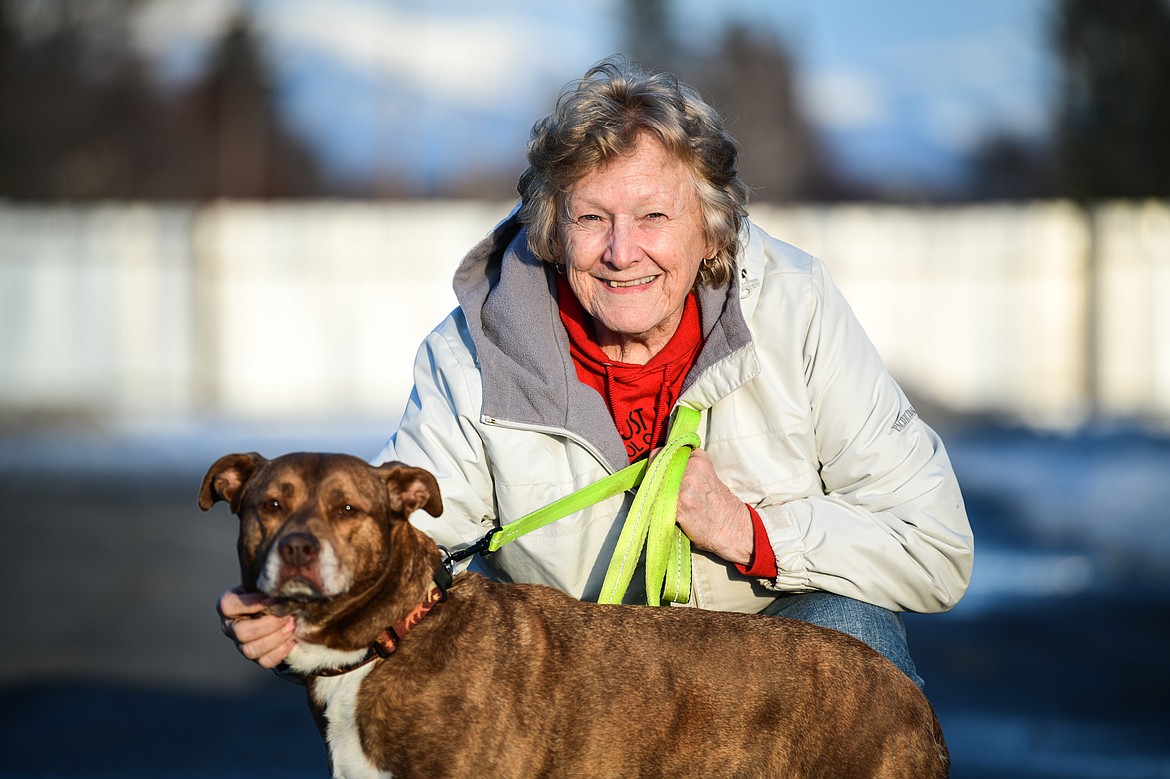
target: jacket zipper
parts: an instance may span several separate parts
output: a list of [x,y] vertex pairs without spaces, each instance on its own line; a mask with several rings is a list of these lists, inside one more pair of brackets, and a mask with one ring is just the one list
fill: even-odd
[[486,425],[504,429],[555,435],[567,438],[589,453],[608,474],[615,473],[608,461],[600,451],[587,440],[566,429],[506,421],[493,417],[481,415],[480,422]]

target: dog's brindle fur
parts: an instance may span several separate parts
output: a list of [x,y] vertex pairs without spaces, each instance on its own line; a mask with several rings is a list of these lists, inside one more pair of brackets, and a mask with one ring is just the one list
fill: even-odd
[[198,500],[204,510],[225,499],[240,519],[239,552],[243,586],[277,598],[276,613],[295,613],[297,644],[287,663],[308,677],[310,707],[326,742],[334,776],[461,777],[940,777],[948,773],[948,754],[937,719],[927,701],[911,681],[877,652],[845,634],[788,619],[677,608],[597,605],[578,601],[548,586],[496,583],[474,573],[458,574],[448,596],[404,637],[395,653],[337,677],[312,676],[315,670],[346,665],[361,657],[380,630],[404,618],[426,596],[442,557],[435,543],[406,520],[418,508],[438,516],[443,506],[432,474],[395,462],[375,468],[349,455],[293,454],[269,461],[254,453],[224,456],[209,469]]

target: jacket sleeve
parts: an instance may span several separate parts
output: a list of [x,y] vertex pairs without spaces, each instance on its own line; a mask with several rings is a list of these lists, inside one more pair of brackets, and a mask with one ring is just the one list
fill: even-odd
[[973,551],[972,536],[958,483],[940,438],[922,422],[884,366],[876,350],[821,263],[813,263],[811,300],[803,360],[824,494],[760,508],[777,561],[778,579],[768,584],[784,591],[820,589],[901,611],[934,612],[950,609],[962,596],[970,579]]
[[398,428],[374,460],[375,464],[396,460],[431,471],[438,481],[443,505],[442,516],[434,518],[419,510],[411,518],[412,523],[432,537],[438,544],[451,548],[476,541],[492,527],[495,517],[492,482],[477,426],[480,407],[478,377],[473,356],[463,343],[470,342],[460,316],[456,313],[426,337],[418,351],[414,366],[414,385]]

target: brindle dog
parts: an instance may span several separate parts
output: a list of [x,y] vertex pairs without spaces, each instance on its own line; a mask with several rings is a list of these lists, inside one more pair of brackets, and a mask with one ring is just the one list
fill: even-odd
[[948,771],[948,753],[934,710],[913,683],[878,652],[842,633],[782,618],[675,608],[608,606],[580,602],[548,586],[498,583],[468,571],[446,581],[440,548],[407,520],[418,508],[437,516],[443,508],[433,475],[397,462],[374,467],[347,455],[297,453],[269,461],[254,453],[226,455],[209,468],[199,496],[201,509],[226,500],[240,520],[238,551],[243,585],[277,599],[273,612],[297,615],[297,645],[286,662],[307,680],[310,705],[328,749],[334,777],[460,777],[944,777]]

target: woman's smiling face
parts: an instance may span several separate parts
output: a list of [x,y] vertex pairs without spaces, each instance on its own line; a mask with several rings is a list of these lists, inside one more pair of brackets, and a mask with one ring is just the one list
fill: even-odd
[[667,344],[681,321],[686,296],[693,287],[701,261],[715,253],[704,230],[700,206],[691,175],[686,166],[653,137],[643,133],[630,154],[617,157],[573,186],[567,195],[568,222],[561,233],[567,279],[578,300],[594,320],[595,335],[605,354],[624,362],[645,364]]

